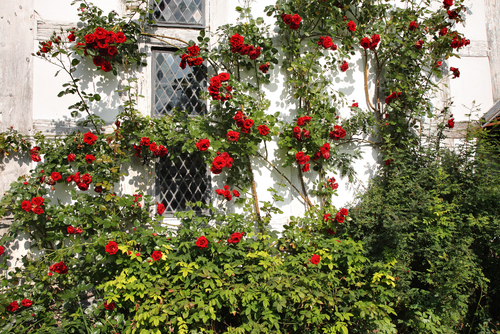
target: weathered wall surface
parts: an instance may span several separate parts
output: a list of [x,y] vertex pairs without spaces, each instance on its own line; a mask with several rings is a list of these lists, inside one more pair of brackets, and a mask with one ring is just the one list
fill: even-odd
[[[33,94],[33,60],[31,55],[33,51],[34,29],[35,24],[33,0],[2,0],[0,4],[0,131],[5,131],[11,127],[13,127],[24,135],[32,134]],[[10,183],[29,171],[30,160],[14,154],[0,161],[0,196],[9,188]]]

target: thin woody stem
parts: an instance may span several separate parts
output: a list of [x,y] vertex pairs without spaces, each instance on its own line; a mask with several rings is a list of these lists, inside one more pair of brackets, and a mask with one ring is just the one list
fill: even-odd
[[[365,49],[365,54],[364,78],[365,95],[369,108],[376,112],[377,111],[373,105],[371,104],[369,95],[368,84],[368,59],[367,52]],[[378,112],[377,114],[377,120],[378,118]]]
[[299,171],[299,177],[301,182],[302,190],[304,194],[306,199],[306,203],[308,208],[309,209],[313,207],[312,203],[310,201],[305,188],[305,183],[304,183],[302,170],[300,166],[300,165],[297,167]]
[[247,155],[248,162],[247,166],[250,172],[251,183],[252,189],[252,194],[254,201],[254,205],[257,218],[258,222],[258,226],[261,233],[263,233],[263,229],[259,206],[254,176],[252,167],[251,165],[250,156]]
[[284,178],[293,189],[301,196],[305,203],[308,203],[308,200],[286,176],[275,166],[265,157],[261,155],[261,154],[257,152],[257,155],[260,157],[270,165],[278,174]]

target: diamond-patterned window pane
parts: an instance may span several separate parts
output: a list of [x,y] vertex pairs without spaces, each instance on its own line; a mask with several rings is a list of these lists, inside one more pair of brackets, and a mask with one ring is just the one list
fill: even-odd
[[[187,66],[184,70],[180,66],[181,58],[168,51],[154,50],[153,55],[153,108],[152,113],[154,117],[172,113],[174,107],[184,111],[191,116],[205,114],[206,103],[199,97],[199,92],[207,88],[206,68],[203,64],[201,68]],[[156,165],[156,170],[155,193],[157,201],[164,204],[168,214],[189,209],[186,205],[187,202],[195,202],[200,201],[207,204],[210,200],[211,180],[207,166],[199,154],[190,154],[185,153],[179,155],[175,161],[167,158],[161,159]],[[169,152],[175,152],[176,148],[169,147]],[[171,3],[185,0],[170,0]]]
[[178,211],[184,211],[190,209],[186,204],[188,202],[195,202],[200,201],[204,203],[208,203],[210,199],[211,181],[207,166],[199,154],[186,154],[180,154],[177,160],[166,159],[162,159],[156,165],[157,174],[155,191],[157,200],[165,205],[166,212],[171,213]]
[[204,21],[203,17],[204,9],[204,1],[198,0],[153,0],[153,17],[158,24],[181,25],[200,26],[200,27],[204,26]]
[[186,66],[184,70],[180,66],[181,59],[180,56],[175,56],[173,52],[163,51],[157,51],[153,52],[154,64],[153,72],[154,74],[153,87],[154,96],[153,105],[154,105],[153,116],[159,116],[172,113],[173,108],[186,111],[186,113],[193,116],[203,114],[206,107],[205,101],[199,98],[199,93],[207,87],[207,83],[206,74],[207,70],[205,65],[198,67],[194,66],[192,67]]

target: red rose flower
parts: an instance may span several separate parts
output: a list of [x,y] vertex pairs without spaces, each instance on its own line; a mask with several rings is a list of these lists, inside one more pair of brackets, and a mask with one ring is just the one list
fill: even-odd
[[83,175],[81,179],[82,179],[82,182],[86,184],[90,184],[92,180],[92,176],[87,173]]
[[44,198],[42,197],[33,197],[31,203],[35,206],[39,206],[43,205],[44,201]]
[[76,38],[74,34],[74,31],[70,31],[70,33],[67,38],[68,38],[69,43],[70,42],[74,42]]
[[420,41],[419,39],[416,43],[415,41],[414,47],[419,50],[422,49],[424,42],[421,38]]
[[117,34],[116,32],[115,39],[116,43],[120,43],[119,44],[126,42],[127,39],[123,32],[118,32]]
[[246,119],[243,124],[243,128],[248,129],[249,129],[253,126],[254,122],[254,121],[250,119]]
[[115,41],[116,36],[114,32],[110,30],[106,32],[106,39],[105,39],[107,43],[114,43]]
[[255,60],[256,59],[260,56],[261,52],[261,47],[252,48],[254,47],[252,45],[248,54],[251,60]]
[[117,53],[117,47],[113,45],[109,46],[107,51],[109,55],[109,56],[113,57],[113,56],[117,55],[118,51]]
[[74,162],[76,157],[76,155],[72,153],[68,154],[67,158],[68,162]]
[[315,265],[319,264],[319,263],[321,259],[319,255],[313,254],[313,255],[310,260],[311,263]]
[[236,232],[232,234],[230,239],[227,240],[228,243],[235,243],[233,244],[240,242],[243,236],[243,233]]
[[340,211],[340,214],[343,216],[347,216],[349,212],[348,213],[348,209],[344,208],[343,207]]
[[99,52],[101,55],[105,55],[107,53],[107,49],[109,46],[109,44],[105,41],[107,40],[97,40],[97,48],[101,49],[99,51]]
[[68,226],[67,229],[67,233],[70,234],[74,234],[75,232],[75,230],[72,226]]
[[350,30],[352,32],[356,31],[356,25],[352,20],[350,21],[346,24],[349,31]]
[[297,14],[293,14],[291,18],[291,23],[294,24],[298,25],[300,24],[302,20],[300,16]]
[[56,263],[50,266],[49,269],[50,271],[55,272],[61,274],[67,274],[69,269],[63,262],[63,261],[58,262],[60,263]]
[[62,177],[60,173],[56,172],[52,172],[51,176],[52,180],[57,182],[58,181],[62,179]]
[[118,249],[119,251],[118,244],[114,241],[109,241],[107,245],[105,247],[105,251],[109,253],[109,255],[113,255],[117,253]]
[[21,305],[25,307],[29,307],[34,303],[30,300],[25,298],[25,300],[24,298],[21,302]]
[[34,207],[32,211],[36,214],[39,215],[44,213],[44,210],[39,206],[35,206],[37,207]]
[[448,8],[452,6],[453,4],[453,0],[444,0],[443,2],[443,6],[446,8]]
[[140,146],[148,146],[150,145],[150,141],[149,137],[142,137],[139,143]]
[[380,41],[380,35],[376,34],[373,34],[371,38],[370,49],[373,50],[375,49]]
[[149,146],[150,150],[151,151],[153,152],[158,149],[158,147],[156,143],[155,142],[151,142]]
[[91,154],[87,154],[85,157],[85,161],[90,164],[91,163],[95,160],[95,157]]
[[95,66],[99,67],[103,65],[105,61],[101,56],[97,56],[93,57],[93,62]]
[[196,144],[197,149],[201,151],[207,151],[210,145],[210,141],[207,139],[200,139]]
[[12,312],[16,312],[19,308],[18,302],[16,301],[14,301],[10,303],[9,306],[7,306],[6,310]]
[[92,34],[88,34],[84,36],[85,42],[88,44],[90,44],[94,42],[95,40],[95,36]]
[[347,71],[347,70],[349,67],[348,63],[347,63],[345,60],[341,66],[341,71],[343,72]]
[[326,49],[331,48],[334,44],[331,37],[327,36],[325,37],[321,36],[318,42],[318,45],[322,46]]
[[188,52],[191,57],[195,57],[198,56],[199,52],[199,45],[198,47],[195,43],[194,45],[188,47]]
[[24,200],[23,201],[21,205],[21,208],[27,212],[31,212],[32,210],[32,203],[30,201]]
[[363,48],[367,49],[369,48],[371,43],[370,38],[366,37],[364,37],[360,40],[360,44]]
[[329,135],[330,138],[334,140],[338,140],[344,138],[346,134],[346,132],[341,126],[335,125],[334,127],[334,131],[331,131]]
[[35,153],[36,154],[31,154],[30,157],[32,160],[32,161],[36,162],[40,162],[41,160],[41,159],[40,155],[39,155]]
[[263,64],[259,66],[259,70],[263,72],[264,74],[267,73],[270,67],[270,63],[266,62],[268,63]]
[[107,61],[105,61],[101,67],[102,71],[106,72],[110,72],[112,69],[111,63]]
[[221,169],[225,167],[226,166],[226,162],[224,158],[220,156],[218,156],[214,158],[212,165],[217,169]]
[[308,172],[310,169],[310,165],[311,164],[307,163],[303,166],[302,171],[303,173]]
[[159,157],[163,157],[164,156],[168,153],[168,149],[162,145],[159,145],[157,149],[154,151],[154,155]]
[[447,12],[449,19],[456,19],[458,16],[458,12],[456,11],[452,11],[448,10]]
[[284,23],[288,25],[292,23],[292,15],[288,14],[284,14],[284,12],[281,16],[281,17],[284,22]]
[[444,36],[447,35],[448,29],[447,27],[444,27],[440,29],[439,34],[440,36]]
[[196,242],[196,246],[201,249],[206,248],[207,248],[209,243],[205,236],[200,236]]
[[269,134],[269,128],[265,125],[259,125],[258,128],[259,133],[264,136],[268,136],[266,135]]
[[331,220],[331,216],[328,212],[327,214],[324,214],[323,221],[326,222],[330,220]]
[[233,195],[236,197],[240,197],[240,193],[236,190],[232,190]]
[[456,78],[458,78],[460,76],[460,72],[458,68],[450,67],[450,69],[453,73],[453,79]]
[[217,76],[215,76],[210,79],[210,85],[214,87],[215,88],[219,89],[221,86],[221,81],[219,77]]
[[303,126],[311,121],[312,117],[308,116],[302,116],[297,119],[297,125],[299,126]]
[[385,102],[387,104],[391,103],[393,100],[401,96],[403,94],[400,92],[393,92],[388,96],[386,97]]
[[223,72],[219,74],[218,77],[222,83],[223,82],[228,81],[230,78],[230,74],[225,72]]
[[345,221],[345,217],[340,214],[340,213],[339,211],[336,215],[336,221],[340,223],[343,223]]
[[162,215],[164,213],[165,209],[165,208],[164,204],[160,203],[157,206],[157,213],[158,215]]
[[161,259],[163,254],[162,253],[161,251],[153,251],[152,256],[151,256],[154,261],[157,261]]
[[296,153],[296,162],[301,165],[305,164],[310,160],[310,156],[305,154],[303,151],[300,151]]
[[441,61],[437,61],[435,65],[436,68],[438,68],[442,66],[442,62]]
[[320,149],[322,157],[326,160],[328,160],[330,157],[330,148],[331,148],[329,143],[325,143]]
[[452,118],[448,120],[448,126],[450,129],[454,128],[455,122],[454,124],[454,119]]
[[415,21],[411,21],[413,22],[410,22],[409,26],[409,30],[411,31],[415,31],[418,28],[419,24]]
[[232,52],[234,53],[239,52],[239,51],[243,45],[244,39],[243,37],[236,33],[230,39],[230,43],[232,47]]
[[231,130],[229,131],[228,131],[227,135],[227,139],[233,142],[237,142],[239,138],[239,133]]
[[97,136],[93,134],[93,133],[89,131],[90,132],[85,133],[84,136],[84,140],[83,138],[84,143],[89,144],[87,145],[92,145],[96,142],[97,138]]
[[105,40],[107,35],[107,30],[106,30],[101,27],[97,27],[94,33],[95,38],[99,40]]
[[3,246],[0,246],[0,256],[4,253],[5,249]]
[[109,304],[106,302],[104,302],[104,307],[106,310],[110,310],[111,311],[115,309],[115,305],[114,302],[109,303]]

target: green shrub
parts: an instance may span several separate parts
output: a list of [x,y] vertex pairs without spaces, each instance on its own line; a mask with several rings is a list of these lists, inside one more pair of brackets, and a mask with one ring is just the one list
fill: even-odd
[[500,316],[498,303],[500,280],[500,215],[497,204],[500,193],[500,165],[497,159],[500,147],[490,144],[487,133],[483,132],[475,141],[468,140],[454,151],[446,148],[436,149],[434,141],[431,147],[408,150],[394,157],[394,161],[389,163],[373,181],[369,190],[361,195],[355,209],[351,209],[352,219],[345,224],[343,231],[357,240],[362,240],[372,261],[397,260],[395,268],[397,295],[396,316],[394,320],[400,333],[466,333],[479,331],[479,327],[484,325],[491,330],[497,329]]

